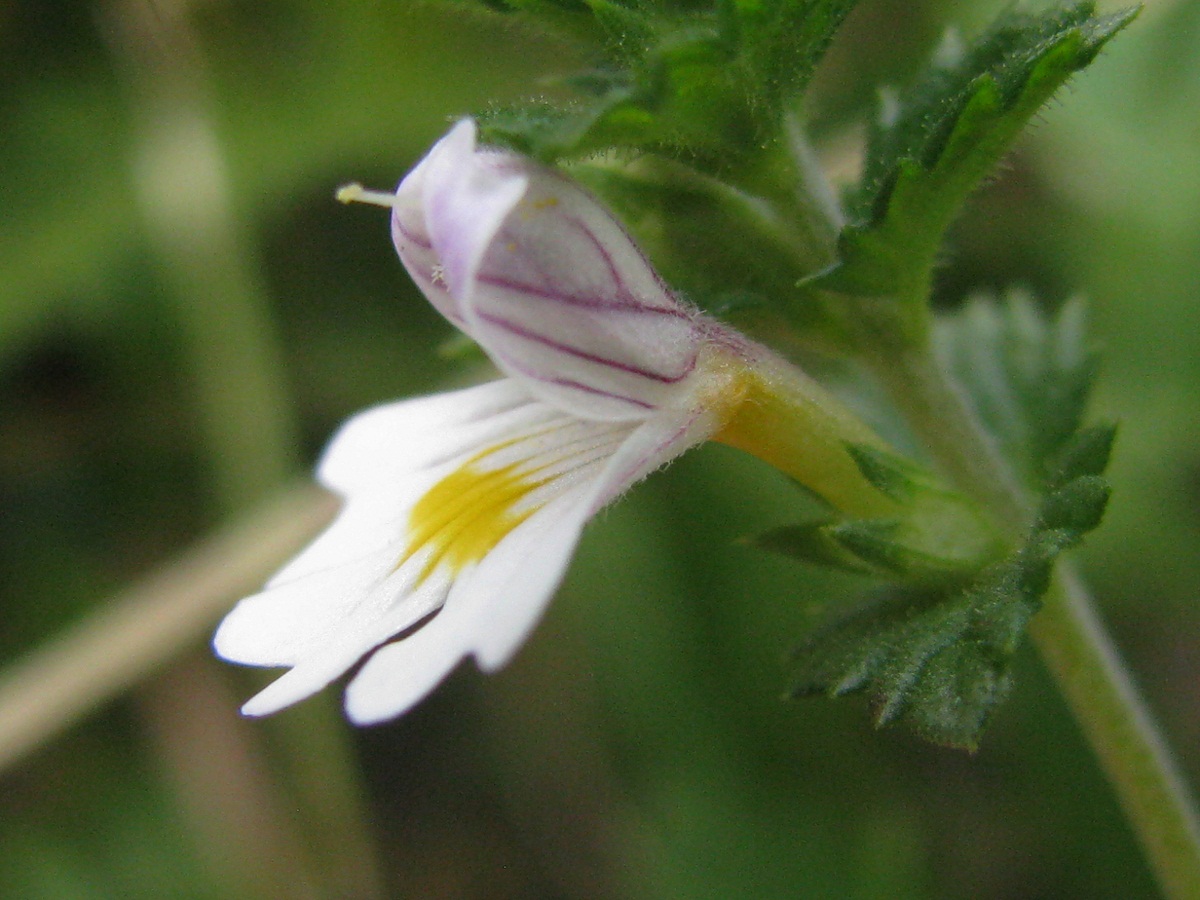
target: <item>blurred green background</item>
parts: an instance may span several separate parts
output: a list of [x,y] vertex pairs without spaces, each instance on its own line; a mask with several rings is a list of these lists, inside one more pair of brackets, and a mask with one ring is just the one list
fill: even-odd
[[[794,500],[779,475],[722,447],[705,447],[649,481],[593,524],[546,620],[513,665],[490,679],[465,665],[416,712],[392,724],[356,732],[338,718],[336,690],[265,722],[240,721],[235,709],[265,678],[208,659],[206,630],[140,684],[0,773],[0,898],[996,898],[1136,898],[1156,895],[1133,838],[1067,712],[1031,651],[1018,660],[1019,685],[975,756],[928,747],[899,730],[875,731],[856,700],[783,702],[787,652],[847,584],[736,545],[736,538],[794,518]],[[3,0],[0,20],[0,671],[103,605],[118,588],[305,471],[338,421],[367,405],[482,376],[438,351],[452,332],[422,301],[394,258],[380,211],[337,206],[331,192],[347,179],[389,188],[458,114],[547,90],[574,61],[570,48],[459,5],[387,0]],[[1122,422],[1110,515],[1081,556],[1115,634],[1193,782],[1200,780],[1200,154],[1200,2],[1149,0],[1145,14],[1049,110],[953,232],[938,296],[948,306],[970,291],[1021,283],[1052,303],[1085,290],[1106,360],[1096,410]],[[951,22],[972,33],[1003,3],[863,0],[826,62],[809,105],[816,134],[840,166],[881,82],[904,82]]]

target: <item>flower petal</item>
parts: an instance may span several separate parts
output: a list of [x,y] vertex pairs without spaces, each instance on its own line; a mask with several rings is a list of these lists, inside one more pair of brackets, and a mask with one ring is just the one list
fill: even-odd
[[572,505],[554,513],[562,518],[556,522],[548,515],[511,534],[464,583],[455,585],[454,592],[463,594],[463,602],[475,608],[475,637],[464,651],[473,653],[480,667],[489,672],[504,666],[531,632],[562,577],[584,524],[598,511],[650,473],[708,437],[712,430],[706,418],[690,412],[661,414],[635,428],[578,495],[564,500]]
[[484,629],[498,628],[504,646],[519,644],[540,615],[564,573],[589,512],[592,491],[585,485],[555,500],[519,526],[472,571],[459,578],[440,612],[412,634],[379,649],[364,665],[346,690],[346,712],[356,724],[371,724],[402,715],[430,692],[484,640]]
[[675,299],[616,219],[584,190],[562,176],[523,157],[495,149],[476,149],[473,122],[461,121],[401,184],[393,214],[393,232],[400,257],[436,306],[482,345],[501,369],[524,382],[540,397],[585,418],[619,420],[643,419],[652,410],[668,404],[695,367],[703,330],[696,311]]
[[440,468],[476,453],[480,447],[500,443],[562,415],[536,400],[519,384],[507,379],[462,390],[377,407],[356,415],[343,426],[331,441],[318,468],[318,480],[348,499],[332,526],[269,580],[269,587],[371,554],[394,541],[413,505],[441,476]]
[[[402,602],[391,605],[384,614],[376,616],[355,615],[346,617],[323,636],[319,646],[304,654],[290,670],[250,699],[242,708],[243,714],[256,716],[270,714],[307,697],[326,686],[346,671],[378,645],[417,623],[444,604],[449,582],[445,576],[437,576],[417,583],[411,591],[402,592]],[[376,592],[376,598],[393,592],[386,589]]]
[[423,189],[423,211],[427,230],[442,267],[442,274],[450,294],[461,301],[477,271],[484,255],[506,220],[521,200],[528,186],[529,162],[522,157],[498,152],[479,154],[476,149],[476,129],[473,120],[465,119],[458,122],[427,156]]
[[343,425],[331,441],[318,467],[318,479],[325,485],[345,496],[363,492],[375,492],[403,478],[407,473],[458,453],[484,439],[478,432],[477,423],[494,423],[501,415],[529,405],[532,398],[527,390],[513,380],[501,379],[471,388],[383,405],[357,414]]
[[[475,164],[475,126],[472,120],[461,120],[398,185],[391,222],[393,240],[403,263],[434,306],[450,320],[461,327],[464,320],[460,310],[461,288],[469,273],[478,268],[480,255],[525,191],[525,181],[520,173]],[[451,240],[434,243],[434,223],[449,219]],[[456,240],[453,226],[460,221],[469,223],[470,233]]]
[[334,630],[350,619],[373,589],[384,581],[395,560],[395,553],[385,548],[363,558],[287,581],[244,599],[223,619],[212,641],[218,655],[232,662],[263,666],[294,666]]
[[465,656],[474,655],[480,667],[490,672],[504,665],[533,629],[563,577],[584,525],[597,510],[649,473],[709,436],[715,424],[705,414],[691,412],[656,416],[630,433],[617,451],[586,479],[578,482],[515,529],[474,570],[464,573],[455,583],[440,613],[414,633],[380,649],[368,660],[346,690],[346,714],[357,724],[376,723],[403,714],[437,686]]
[[742,394],[736,386],[743,341],[674,297],[617,221],[585,191],[556,173],[510,152],[476,148],[474,123],[461,121],[400,184],[395,196],[356,194],[392,208],[392,232],[402,261],[436,307],[481,345],[508,377],[492,384],[372,409],[349,421],[332,441],[317,475],[346,502],[331,528],[227,616],[213,640],[218,653],[235,662],[292,667],[244,706],[247,715],[270,713],[311,694],[369,656],[347,690],[347,712],[358,723],[395,717],[425,696],[468,654],[488,671],[504,664],[531,632],[565,571],[584,524],[595,512],[651,471],[715,432]]
[[[271,580],[264,591],[241,601],[222,623],[213,641],[218,654],[232,661],[255,665],[288,665],[293,669],[250,701],[244,711],[256,715],[274,711],[322,687],[375,648],[438,611],[447,600],[461,597],[396,645],[420,648],[433,637],[419,637],[436,624],[435,636],[456,619],[453,609],[464,606],[485,611],[491,637],[475,635],[483,653],[505,658],[530,629],[561,576],[585,519],[593,512],[611,462],[631,433],[629,425],[579,420],[530,397],[520,385],[509,382],[378,408],[352,420],[332,442],[321,473],[347,493],[348,502],[329,530]],[[510,616],[489,613],[486,602],[497,589],[517,593]],[[389,479],[374,491],[360,481],[359,461]],[[477,646],[460,642],[443,649],[455,662]],[[488,651],[489,642],[503,644],[500,650]]]

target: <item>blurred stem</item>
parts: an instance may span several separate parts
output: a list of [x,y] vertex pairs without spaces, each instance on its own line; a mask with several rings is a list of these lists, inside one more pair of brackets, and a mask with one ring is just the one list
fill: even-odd
[[175,310],[191,385],[214,484],[214,503],[220,513],[228,513],[271,493],[296,469],[299,428],[283,374],[285,370],[258,265],[233,208],[222,148],[206,112],[205,73],[185,18],[186,4],[124,0],[117,10],[119,33],[142,124],[135,169],[136,186],[149,235],[176,303]]
[[[1041,610],[1029,626],[1033,639],[1114,788],[1165,895],[1176,900],[1200,898],[1200,822],[1189,791],[1150,712],[1116,650],[1083,583],[1068,565],[1060,563]],[[1030,503],[1001,456],[967,406],[952,379],[944,372],[927,341],[921,344],[889,337],[900,330],[883,327],[871,300],[859,300],[862,321],[875,323],[860,344],[867,349],[867,360],[932,456],[955,482],[984,505],[1007,533],[1017,540],[1029,520]]]
[[1069,564],[1061,564],[1041,611],[1030,623],[1031,634],[1116,790],[1125,813],[1139,837],[1166,896],[1178,900],[1200,898],[1200,823],[1187,786],[1167,746],[1101,621],[1085,586]]
[[240,883],[233,886],[218,877],[223,893],[272,900],[320,900],[320,876],[294,831],[276,825],[288,815],[279,805],[287,800],[274,788],[273,777],[250,732],[241,726],[230,706],[225,674],[205,656],[191,654],[171,666],[177,677],[152,679],[140,692],[141,709],[155,738],[157,751],[194,828],[205,833],[201,848],[208,854],[207,866],[222,874],[229,867],[228,834],[239,835],[235,857]]
[[845,219],[836,192],[827,179],[798,114],[789,114],[784,117],[782,140],[758,157],[754,165],[733,173],[735,192],[742,195],[781,244],[790,248],[798,270],[806,275],[821,270],[836,261],[837,239]]
[[248,592],[329,522],[338,506],[335,498],[308,483],[239,518],[114,597],[98,605],[93,615],[0,672],[0,773],[91,710],[141,682],[210,630],[233,598]]
[[[207,75],[199,43],[188,22],[190,0],[114,0],[108,16],[116,59],[125,66],[143,128],[135,178],[149,234],[174,297],[183,347],[213,481],[215,511],[228,515],[279,487],[295,467],[299,446],[295,411],[283,379],[283,354],[275,339],[268,298],[253,253],[234,212],[219,139],[207,113]],[[270,725],[303,813],[300,823],[284,812],[295,805],[282,800],[271,824],[283,833],[302,825],[311,868],[329,896],[377,896],[382,893],[372,851],[363,793],[342,719],[329,705],[318,702],[277,718]],[[187,679],[169,696],[184,697],[190,691],[215,690],[220,681],[189,679],[184,671],[172,677]],[[287,885],[290,866],[280,859],[275,877]],[[214,840],[237,845],[237,834],[210,834]],[[177,765],[188,765],[189,756],[167,753]],[[197,759],[197,777],[206,776],[205,760]]]

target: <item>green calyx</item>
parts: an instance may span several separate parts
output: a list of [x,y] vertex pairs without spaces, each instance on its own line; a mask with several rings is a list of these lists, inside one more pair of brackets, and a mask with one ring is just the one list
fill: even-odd
[[872,516],[848,516],[843,513],[826,519],[777,528],[753,539],[752,544],[813,564],[886,579],[925,585],[960,584],[1002,555],[1005,545],[982,512],[967,498],[942,486],[930,472],[875,445],[851,444],[845,448],[864,480],[892,502],[884,514]]

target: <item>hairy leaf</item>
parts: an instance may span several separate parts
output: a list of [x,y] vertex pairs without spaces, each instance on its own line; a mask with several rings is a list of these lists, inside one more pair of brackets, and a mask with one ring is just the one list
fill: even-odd
[[[1046,313],[1028,294],[1011,290],[1001,301],[985,296],[975,297],[954,314],[939,316],[935,327],[936,345],[946,367],[961,386],[976,415],[1029,488],[1040,491],[1055,468],[1070,464],[1058,458],[1079,427],[1098,360],[1086,343],[1084,304],[1072,299],[1055,314]],[[1090,450],[1086,446],[1078,451],[1093,454],[1091,475],[1101,473],[1107,463],[1107,447],[1111,440],[1098,435]]]
[[689,3],[649,2],[645,0],[506,0],[490,4],[505,6],[592,39],[595,67],[563,80],[578,93],[574,101],[566,105],[524,104],[482,115],[483,139],[507,145],[548,162],[577,159],[608,150],[657,154],[688,163],[701,171],[731,175],[754,168],[747,162],[773,144],[781,133],[784,115],[797,101],[838,26],[857,0],[711,0]]
[[1108,485],[1094,470],[1099,459],[1108,457],[1102,430],[1083,432],[1067,449],[1068,466],[1060,471],[1061,480],[1044,498],[1034,525],[1022,545],[999,561],[958,582],[897,583],[873,596],[863,607],[815,632],[796,652],[795,696],[866,692],[878,726],[902,721],[931,742],[975,750],[987,721],[1011,687],[1010,661],[1048,586],[1055,559],[1098,525],[1108,498]]
[[912,89],[887,103],[870,139],[862,180],[851,205],[852,220],[839,237],[839,264],[819,277],[818,284],[831,290],[869,296],[899,296],[924,304],[929,279],[944,232],[968,195],[989,174],[1030,119],[1065,81],[1092,62],[1104,44],[1134,17],[1136,9],[1097,19],[1091,2],[1067,8],[1034,13],[1011,10],[965,51],[948,42],[924,78]]

